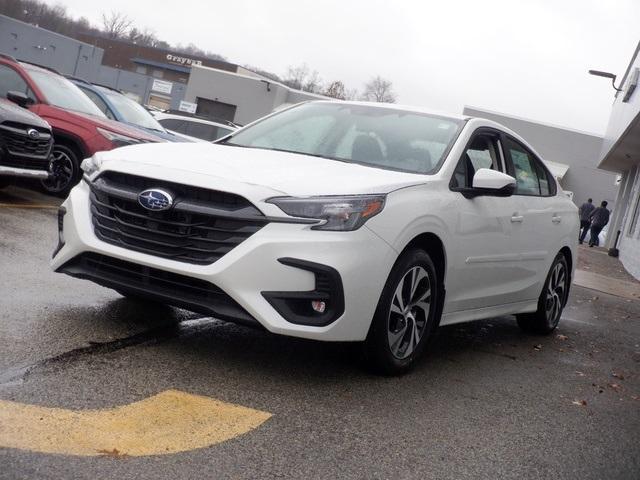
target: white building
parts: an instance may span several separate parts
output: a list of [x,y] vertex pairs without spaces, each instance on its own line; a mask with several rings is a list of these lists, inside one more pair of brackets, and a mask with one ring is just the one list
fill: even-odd
[[620,91],[616,92],[607,130],[605,135],[599,168],[621,174],[620,186],[616,203],[618,207],[613,213],[608,232],[607,247],[614,247],[618,231],[620,232],[618,244],[621,260],[627,270],[640,280],[640,108],[640,89],[638,85],[640,74],[640,42],[620,83]]
[[238,73],[230,72],[203,66],[192,66],[185,94],[184,100],[197,105],[197,115],[213,118],[221,118],[244,125],[285,106],[313,99],[327,99],[327,97],[293,89],[240,67]]

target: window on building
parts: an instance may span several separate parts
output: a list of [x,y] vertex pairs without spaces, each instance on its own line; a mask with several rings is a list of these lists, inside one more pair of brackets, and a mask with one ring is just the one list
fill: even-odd
[[163,78],[164,74],[164,73],[162,70],[158,69],[154,69],[152,72],[152,76],[156,78]]
[[147,74],[147,69],[145,66],[139,65],[135,68],[136,73],[142,74],[145,75]]

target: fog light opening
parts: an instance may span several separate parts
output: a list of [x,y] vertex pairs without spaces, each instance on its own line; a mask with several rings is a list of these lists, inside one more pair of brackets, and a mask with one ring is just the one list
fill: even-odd
[[318,300],[314,300],[310,302],[313,310],[318,313],[324,313],[326,309],[326,303],[323,301]]

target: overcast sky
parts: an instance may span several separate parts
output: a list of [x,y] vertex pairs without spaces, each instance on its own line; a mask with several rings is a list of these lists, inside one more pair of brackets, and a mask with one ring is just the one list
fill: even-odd
[[54,0],[46,3],[65,5],[72,16],[84,16],[98,26],[102,11],[121,11],[133,19],[138,28],[150,27],[161,38],[172,44],[192,42],[202,48],[219,53],[233,63],[254,65],[281,75],[292,65],[306,63],[319,72],[325,81],[342,80],[348,88],[360,88],[372,76],[378,74],[392,81],[400,103],[422,106],[460,114],[465,104],[596,133],[603,133],[606,128],[614,92],[608,80],[587,75],[590,68],[614,72],[622,77],[640,37],[640,0],[448,0],[444,1],[320,0],[183,0],[175,1],[129,0]]

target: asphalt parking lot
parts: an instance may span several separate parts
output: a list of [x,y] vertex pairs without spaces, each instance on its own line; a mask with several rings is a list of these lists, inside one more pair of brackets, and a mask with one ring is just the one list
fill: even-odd
[[[548,338],[521,334],[512,316],[441,328],[429,353],[411,374],[398,378],[379,378],[364,372],[353,345],[319,343],[275,336],[179,310],[125,300],[115,292],[49,271],[48,262],[56,240],[56,200],[24,189],[10,188],[0,195],[0,479],[257,478],[435,478],[439,479],[506,478],[637,479],[640,471],[640,301],[575,286],[557,332]],[[159,417],[173,428],[159,438],[133,423],[157,424]],[[103,448],[91,450],[103,433]],[[105,434],[116,429],[124,433],[118,437]]]

